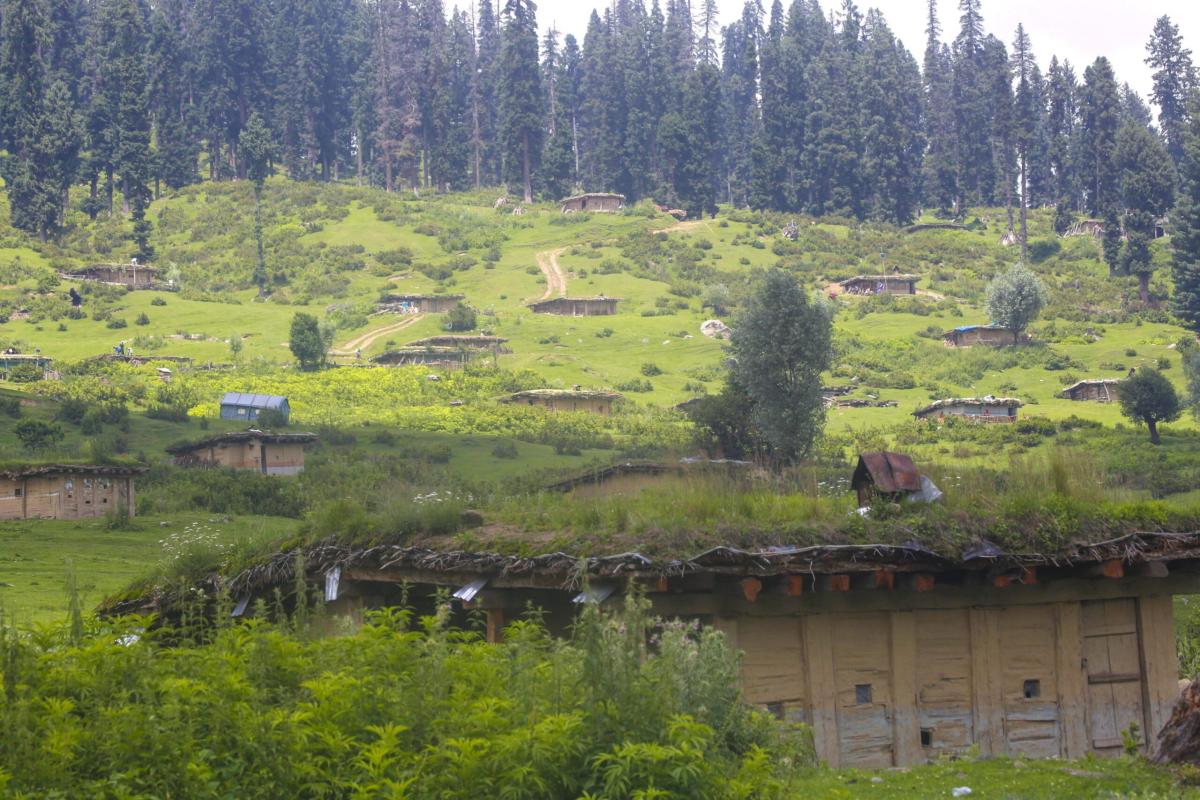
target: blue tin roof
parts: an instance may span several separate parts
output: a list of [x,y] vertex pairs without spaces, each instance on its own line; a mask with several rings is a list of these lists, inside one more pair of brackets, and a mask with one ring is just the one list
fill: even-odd
[[222,397],[221,406],[231,406],[261,409],[280,409],[287,405],[287,398],[282,396],[275,396],[263,394],[228,392]]

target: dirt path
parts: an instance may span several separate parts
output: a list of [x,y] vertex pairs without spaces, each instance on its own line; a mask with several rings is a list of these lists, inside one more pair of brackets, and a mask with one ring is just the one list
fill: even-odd
[[330,354],[334,356],[351,357],[355,355],[356,351],[368,349],[374,342],[390,334],[404,329],[411,326],[423,318],[424,314],[415,314],[404,318],[397,322],[364,333],[331,350]]
[[571,247],[562,247],[552,250],[542,251],[536,254],[537,265],[546,278],[547,286],[545,291],[540,299],[545,300],[553,298],[567,296],[567,274],[558,261],[559,256]]

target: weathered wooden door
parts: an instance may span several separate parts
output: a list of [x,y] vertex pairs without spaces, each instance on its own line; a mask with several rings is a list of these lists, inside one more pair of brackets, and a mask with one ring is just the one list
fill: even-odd
[[1052,607],[1041,605],[1008,607],[999,611],[997,617],[1001,684],[1003,703],[1005,751],[1013,755],[1019,754],[1037,758],[1058,757],[1062,752],[1058,682],[1056,666],[1057,646],[1055,621]]
[[1082,624],[1087,677],[1088,711],[1088,725],[1091,748],[1101,755],[1118,755],[1122,753],[1122,733],[1135,724],[1143,742],[1147,735],[1147,723],[1143,698],[1145,686],[1137,621],[1137,600],[1129,598],[1082,603]]
[[879,768],[894,766],[893,714],[894,708],[891,668],[891,630],[889,614],[882,612],[832,615],[831,622],[838,742],[840,765],[861,768]]
[[928,758],[965,753],[975,740],[972,703],[972,676],[969,613],[967,609],[919,610],[914,613],[918,661],[916,668],[917,707],[922,752]]

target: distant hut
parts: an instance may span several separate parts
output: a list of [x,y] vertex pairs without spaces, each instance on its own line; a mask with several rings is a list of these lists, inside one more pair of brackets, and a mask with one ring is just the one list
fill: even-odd
[[921,276],[910,274],[893,273],[884,275],[861,275],[842,281],[838,284],[841,288],[843,293],[854,295],[913,295],[917,294],[916,285]]
[[1023,401],[1013,398],[998,398],[990,395],[980,398],[950,398],[936,401],[914,412],[914,416],[920,419],[934,419],[943,420],[947,417],[961,417],[972,421],[1010,423],[1017,420],[1017,409],[1023,405]]
[[534,313],[577,317],[588,316],[603,316],[616,314],[616,307],[620,299],[602,296],[577,298],[563,297],[553,298],[532,303],[528,306]]
[[539,406],[554,411],[583,411],[606,416],[611,414],[613,403],[622,397],[620,393],[606,391],[545,389],[534,389],[515,393],[505,398],[503,402],[533,406]]
[[621,210],[624,206],[625,196],[620,194],[608,193],[585,193],[562,199],[561,204],[562,213],[573,213],[588,212],[611,213]]
[[478,352],[456,347],[444,347],[427,346],[423,347],[404,347],[387,351],[370,359],[371,363],[389,367],[396,366],[425,365],[448,367],[459,367],[471,359]]
[[949,347],[968,347],[976,345],[991,346],[1006,346],[1014,343],[1014,336],[1011,330],[997,325],[968,325],[958,327],[944,334],[943,339],[944,344]]
[[1104,234],[1104,224],[1103,220],[1097,219],[1085,219],[1077,221],[1070,226],[1064,235],[1066,237],[1088,236],[1096,238],[1101,238]]
[[63,277],[69,280],[77,280],[126,286],[131,289],[151,289],[159,285],[157,268],[132,262],[128,264],[106,264],[92,265],[76,271],[63,273]]
[[197,442],[179,444],[166,449],[177,466],[219,467],[260,472],[269,475],[295,475],[304,470],[305,447],[318,439],[315,433],[274,433],[254,430],[215,435]]
[[1089,401],[1106,403],[1118,400],[1119,385],[1121,381],[1117,379],[1084,379],[1066,388],[1061,392],[1061,396],[1072,401]]
[[407,347],[430,347],[455,348],[473,350],[490,350],[500,352],[511,352],[503,346],[508,342],[508,338],[486,335],[457,335],[447,334],[428,337],[408,343]]
[[387,294],[378,305],[378,310],[403,314],[430,313],[447,313],[465,298],[462,295]]
[[220,406],[220,418],[228,420],[253,421],[257,419],[260,413],[265,410],[272,410],[280,413],[285,424],[290,419],[290,405],[286,397],[261,394],[233,392],[227,392],[222,398]]
[[135,511],[134,476],[146,471],[142,467],[106,465],[36,465],[0,470],[0,519],[75,519],[99,517],[114,509],[125,508],[132,517]]

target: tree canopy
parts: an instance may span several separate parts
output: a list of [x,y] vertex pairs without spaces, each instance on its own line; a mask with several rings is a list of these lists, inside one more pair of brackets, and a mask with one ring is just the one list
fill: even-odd
[[1160,423],[1173,421],[1179,418],[1182,412],[1181,401],[1173,385],[1160,371],[1146,367],[1142,368],[1122,382],[1118,393],[1122,412],[1129,420],[1148,426],[1151,442],[1157,445],[1160,441],[1158,427]]
[[996,276],[987,288],[986,309],[993,322],[1012,331],[1014,344],[1018,342],[1021,334],[1038,315],[1047,302],[1046,290],[1040,279],[1024,265],[1018,263],[1004,273]]

